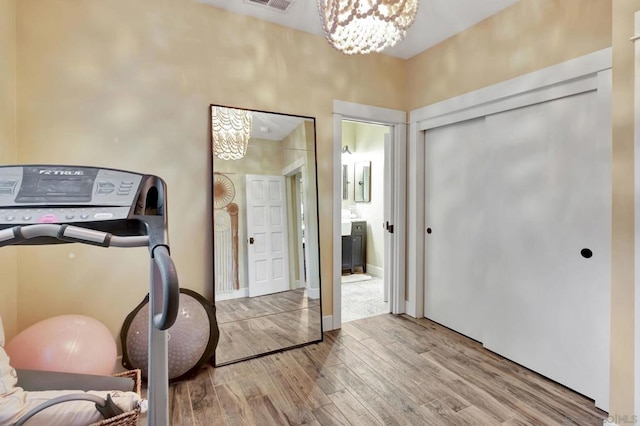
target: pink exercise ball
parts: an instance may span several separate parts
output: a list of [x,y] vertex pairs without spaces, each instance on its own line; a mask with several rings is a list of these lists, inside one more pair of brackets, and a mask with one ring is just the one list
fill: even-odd
[[117,352],[116,343],[109,329],[102,323],[90,317],[79,315],[61,315],[35,323],[18,334],[6,345],[5,349],[10,358],[11,365],[17,369],[40,370],[101,375],[111,375],[115,368]]

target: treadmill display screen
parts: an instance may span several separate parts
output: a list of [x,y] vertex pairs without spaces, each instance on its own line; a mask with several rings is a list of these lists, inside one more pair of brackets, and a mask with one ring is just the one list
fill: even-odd
[[39,167],[24,167],[23,181],[15,202],[24,203],[45,203],[50,204],[58,202],[91,202],[92,190],[98,169],[88,168],[53,167],[49,168]]

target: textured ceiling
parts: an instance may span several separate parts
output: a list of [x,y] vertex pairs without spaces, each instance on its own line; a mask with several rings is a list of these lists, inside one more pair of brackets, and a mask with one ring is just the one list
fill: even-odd
[[[403,59],[407,59],[427,49],[515,3],[520,0],[419,0],[419,11],[413,26],[409,29],[405,40],[395,46],[382,53]],[[316,0],[291,0],[291,5],[285,13],[275,9],[266,7],[246,0],[198,0],[200,2],[241,14],[247,15],[296,29],[319,35],[323,34]]]

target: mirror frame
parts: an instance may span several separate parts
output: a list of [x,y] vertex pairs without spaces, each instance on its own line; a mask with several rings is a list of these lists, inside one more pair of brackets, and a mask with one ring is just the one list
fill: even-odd
[[[214,208],[215,202],[214,198],[213,183],[215,175],[213,143],[212,113],[213,107],[221,107],[233,109],[239,109],[259,113],[301,118],[305,120],[310,120],[313,124],[313,153],[314,157],[315,191],[315,215],[313,215],[316,222],[317,242],[317,263],[319,327],[320,334],[318,339],[316,339],[271,350],[235,359],[217,363],[216,359],[217,347],[210,361],[211,365],[218,367],[232,364],[253,359],[264,356],[322,342],[324,338],[323,316],[322,309],[322,290],[320,236],[319,194],[318,189],[317,126],[315,117],[279,112],[268,111],[232,106],[217,104],[210,104],[208,107],[208,135],[209,165],[208,182],[210,205],[209,212],[211,231],[211,272],[212,300],[215,308],[216,301],[215,280],[215,259],[214,234],[215,230],[213,226]],[[305,209],[305,216],[309,213],[308,209]]]

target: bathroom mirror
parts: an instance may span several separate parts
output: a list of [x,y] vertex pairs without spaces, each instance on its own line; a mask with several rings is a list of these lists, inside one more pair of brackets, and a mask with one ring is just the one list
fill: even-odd
[[349,169],[348,165],[342,165],[342,199],[344,200],[348,200],[349,198]]
[[354,164],[355,180],[354,190],[355,192],[355,198],[354,198],[356,202],[370,202],[370,185],[371,179],[370,175],[371,171],[371,161],[365,161],[363,162],[358,162]]
[[211,129],[210,150],[212,161],[212,199],[214,300],[220,336],[213,363],[220,366],[283,350],[322,341],[322,317],[321,313],[315,136],[315,118],[211,105],[209,112]]

